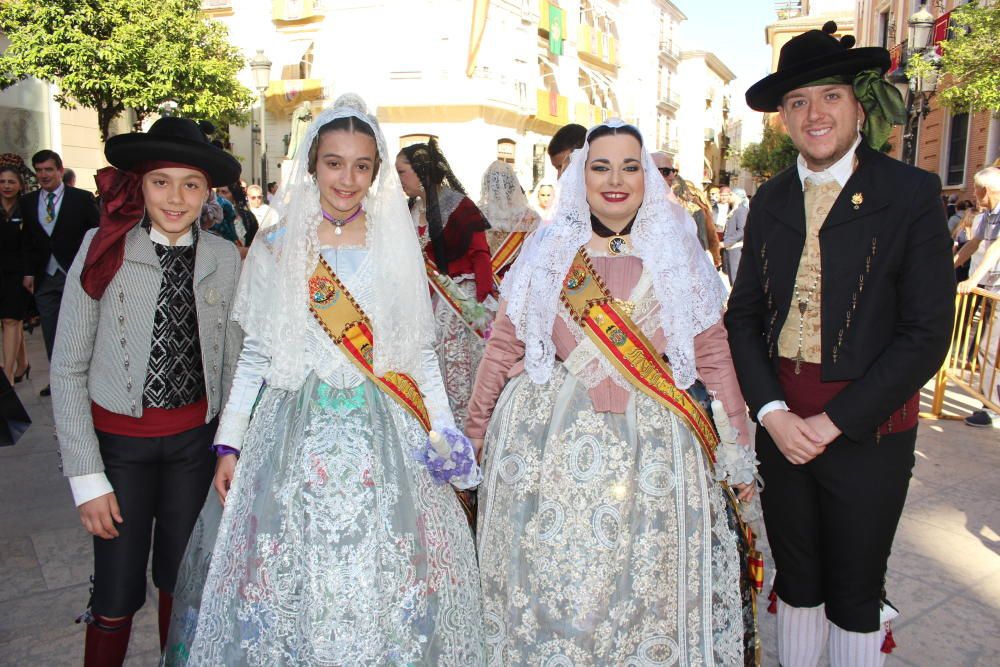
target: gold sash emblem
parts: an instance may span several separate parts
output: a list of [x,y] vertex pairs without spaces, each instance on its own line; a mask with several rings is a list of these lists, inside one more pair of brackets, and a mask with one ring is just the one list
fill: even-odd
[[389,372],[382,376],[376,376],[373,369],[374,341],[369,319],[325,261],[321,257],[309,282],[309,305],[312,313],[330,338],[352,363],[388,395],[414,416],[428,432],[431,427],[430,418],[421,394],[413,379],[403,373]]
[[574,260],[563,284],[562,299],[574,320],[578,323],[596,346],[635,388],[652,398],[682,419],[697,436],[708,456],[714,463],[714,451],[718,438],[710,419],[698,403],[686,392],[675,385],[670,367],[648,339],[631,319],[629,305],[612,297],[595,271],[585,252],[581,249]]
[[[631,385],[675,414],[691,429],[700,443],[713,468],[715,461],[715,449],[719,441],[714,425],[699,403],[674,383],[670,367],[631,318],[632,305],[613,298],[594,269],[585,251],[582,247],[578,252],[563,283],[562,298],[575,322],[583,328],[588,337]],[[763,584],[763,561],[759,552],[754,549],[754,534],[750,527],[742,521],[735,496],[727,484],[722,482],[727,498],[733,508],[745,543],[748,568],[747,579],[755,592],[759,592]]]

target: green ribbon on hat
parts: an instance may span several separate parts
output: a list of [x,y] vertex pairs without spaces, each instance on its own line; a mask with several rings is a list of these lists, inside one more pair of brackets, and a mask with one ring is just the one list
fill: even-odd
[[862,131],[870,147],[878,151],[885,143],[891,133],[893,125],[903,125],[906,121],[906,108],[902,97],[898,89],[883,78],[878,69],[868,69],[860,72],[855,76],[852,85],[855,96],[865,110],[865,120]]
[[865,110],[865,119],[862,131],[869,146],[876,150],[881,149],[890,135],[893,125],[903,125],[906,121],[906,111],[904,102],[898,89],[883,78],[878,69],[867,69],[858,73],[852,78],[846,75],[834,75],[810,82],[807,86],[830,85],[851,85],[855,96]]

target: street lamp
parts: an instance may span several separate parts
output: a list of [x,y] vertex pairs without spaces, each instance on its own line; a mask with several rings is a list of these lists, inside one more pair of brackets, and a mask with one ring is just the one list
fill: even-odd
[[255,56],[249,63],[254,79],[254,83],[260,97],[260,119],[259,123],[260,129],[261,181],[260,185],[266,189],[267,179],[267,158],[265,114],[265,94],[270,82],[270,72],[272,63],[264,54],[263,49],[258,49]]
[[[915,163],[916,146],[920,123],[930,112],[930,99],[935,93],[938,79],[937,72],[933,71],[910,80],[901,68],[889,78],[907,101],[907,119],[902,136],[903,142],[902,161],[911,165]],[[908,18],[908,31],[907,54],[909,58],[922,58],[931,47],[934,19],[933,15],[927,10],[926,2],[922,2],[918,10]]]
[[923,53],[930,45],[934,21],[933,15],[927,10],[925,2],[922,2],[920,8],[908,19],[908,42],[911,53]]
[[159,111],[161,116],[173,116],[176,112],[178,108],[178,103],[172,100],[167,100],[159,105]]

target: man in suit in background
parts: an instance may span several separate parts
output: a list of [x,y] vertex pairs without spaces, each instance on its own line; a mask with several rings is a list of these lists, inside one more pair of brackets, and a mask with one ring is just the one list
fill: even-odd
[[[33,293],[40,318],[47,357],[51,358],[66,275],[78,251],[86,231],[98,225],[99,215],[95,199],[89,192],[63,184],[64,169],[60,154],[46,148],[33,155],[32,162],[40,189],[24,196],[22,203],[24,249],[27,274],[24,278],[24,288]],[[43,397],[51,394],[47,385],[40,393]]]
[[835,38],[835,22],[790,39],[781,50],[777,71],[747,90],[747,104],[756,111],[778,112],[799,154],[796,164],[767,181],[752,200],[744,238],[744,250],[725,318],[734,364],[743,393],[758,424],[756,443],[765,490],[761,494],[766,529],[775,560],[779,662],[785,667],[815,667],[828,647],[831,667],[879,667],[893,644],[887,623],[896,614],[884,591],[887,563],[914,464],[920,388],[936,373],[948,350],[954,313],[955,283],[949,234],[936,175],[903,164],[879,152],[894,124],[906,120],[899,92],[882,77],[891,64],[887,50],[876,47],[853,49],[854,37]]

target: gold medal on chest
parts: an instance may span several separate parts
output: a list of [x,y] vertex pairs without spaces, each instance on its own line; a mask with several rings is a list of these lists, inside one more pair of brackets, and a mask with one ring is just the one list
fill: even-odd
[[608,241],[608,249],[611,254],[617,256],[624,254],[628,254],[629,250],[628,240],[621,236],[613,236]]
[[618,256],[630,254],[630,246],[628,236],[631,232],[635,217],[632,218],[622,229],[615,231],[608,227],[603,223],[591,212],[591,226],[593,233],[597,236],[606,240],[608,250],[611,256]]

